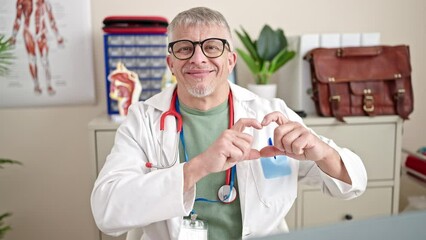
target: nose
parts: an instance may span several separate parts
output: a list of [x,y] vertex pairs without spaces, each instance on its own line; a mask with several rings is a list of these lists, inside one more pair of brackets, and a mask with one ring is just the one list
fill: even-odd
[[207,58],[204,54],[203,52],[200,44],[196,44],[195,48],[194,49],[194,53],[192,57],[191,58],[191,62],[204,62],[208,59]]

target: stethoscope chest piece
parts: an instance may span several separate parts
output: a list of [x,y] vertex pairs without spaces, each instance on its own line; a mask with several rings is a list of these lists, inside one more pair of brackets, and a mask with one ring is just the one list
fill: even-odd
[[236,198],[237,197],[237,193],[236,189],[232,186],[232,187],[229,185],[224,185],[218,189],[218,197],[222,203],[229,203],[233,202]]

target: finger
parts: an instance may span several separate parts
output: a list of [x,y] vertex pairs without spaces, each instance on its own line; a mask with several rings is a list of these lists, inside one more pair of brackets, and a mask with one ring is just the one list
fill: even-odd
[[251,149],[251,144],[252,140],[251,136],[245,136],[245,134],[241,134],[242,136],[243,137],[238,137],[233,140],[232,142],[233,146],[237,148],[241,151],[242,155],[241,157],[240,155],[240,159],[244,159],[247,158]]
[[263,148],[259,151],[261,157],[271,157],[281,155],[286,155],[286,152],[284,151],[282,151],[277,148],[273,146],[267,146]]
[[298,138],[293,141],[292,146],[292,152],[295,154],[300,155],[304,155],[305,149],[307,147],[308,143],[308,139],[306,136],[306,134],[303,134],[298,137]]
[[300,130],[289,125],[284,126],[276,129],[274,136],[275,139],[274,140],[276,144],[274,145],[278,148],[287,152],[288,153],[297,153],[293,151],[293,144],[301,135],[301,134]]
[[248,143],[251,143],[253,140],[253,136],[249,134],[241,132],[237,132],[233,130],[229,129],[227,129],[222,133],[221,138],[227,139],[227,141],[231,142],[231,143],[240,141],[244,141]]
[[249,157],[243,158],[245,159],[240,159],[240,161],[253,160],[259,159],[261,156],[260,152],[258,150],[254,149],[250,149],[248,156]]
[[231,129],[235,130],[239,132],[243,132],[246,127],[252,127],[256,129],[261,129],[262,127],[261,123],[259,123],[256,119],[250,118],[241,118],[235,123]]
[[261,155],[259,151],[255,149],[251,149],[249,153],[249,155],[247,159],[244,160],[250,160],[257,159],[261,157]]
[[280,112],[276,111],[271,113],[270,113],[266,115],[265,116],[261,124],[263,125],[261,126],[266,126],[273,122],[277,123],[278,125],[282,125],[290,121]]
[[308,131],[303,126],[296,122],[292,122],[288,121],[285,125],[281,125],[274,129],[274,146],[283,151],[285,151],[288,153],[292,152],[292,144],[295,139],[296,139],[305,132]]
[[243,152],[243,157],[239,160],[255,159],[259,158],[260,154],[258,150],[254,149],[251,148],[251,147],[253,140],[253,136],[250,135],[245,133],[239,133],[236,137],[232,142],[233,145],[238,148]]
[[245,152],[244,151],[240,146],[241,146],[241,143],[238,143],[239,146],[234,145],[237,143],[232,143],[230,147],[229,147],[227,152],[228,152],[227,162],[233,164],[244,159]]

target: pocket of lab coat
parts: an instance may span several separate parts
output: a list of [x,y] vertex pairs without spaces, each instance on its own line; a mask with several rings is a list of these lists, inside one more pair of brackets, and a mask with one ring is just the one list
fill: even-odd
[[260,159],[262,168],[263,174],[266,179],[269,179],[281,177],[290,175],[292,171],[289,163],[289,159],[285,156],[281,155],[282,156],[270,157],[265,157]]
[[[281,164],[281,169],[276,170],[276,169],[271,170],[276,163],[271,162],[267,163],[265,160],[262,164],[262,159],[251,161],[251,168],[253,175],[254,180],[259,197],[263,203],[268,203],[278,201],[288,200],[296,198],[297,192],[297,175],[298,161],[288,158],[283,166],[282,161],[284,159],[279,159]],[[264,166],[266,166],[266,170],[264,170]],[[265,165],[269,164],[269,166]]]

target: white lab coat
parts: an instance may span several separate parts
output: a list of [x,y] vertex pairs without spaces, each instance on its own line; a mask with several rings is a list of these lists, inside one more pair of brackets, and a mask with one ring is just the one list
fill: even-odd
[[[163,170],[147,169],[144,164],[148,161],[157,164],[160,148],[160,115],[169,109],[174,86],[144,102],[140,102],[131,106],[128,115],[117,131],[114,146],[95,183],[91,198],[91,202],[94,218],[100,230],[109,235],[119,235],[136,228],[142,229],[144,233],[142,239],[177,239],[182,218],[191,212],[195,198],[195,188],[187,193],[183,193],[183,163],[176,162],[174,166]],[[270,179],[264,179],[260,160],[244,161],[237,164],[238,190],[241,204],[243,231],[243,238],[260,236],[287,231],[288,229],[284,219],[296,198],[298,181],[321,184],[324,193],[340,198],[349,199],[360,195],[365,191],[367,180],[365,168],[359,157],[348,149],[338,147],[332,140],[322,139],[338,151],[352,180],[352,185],[346,184],[325,174],[311,161],[290,160],[292,172],[298,174]],[[234,115],[235,121],[241,118],[254,118],[261,121],[266,114],[275,111],[280,111],[292,121],[303,121],[300,117],[287,107],[283,101],[278,99],[270,100],[262,99],[245,89],[231,83],[234,103]],[[172,116],[166,119],[163,148],[169,160],[172,164],[175,151],[174,140],[176,136],[176,121]],[[267,145],[267,139],[273,135],[273,124],[264,129],[254,130],[248,127],[245,131],[254,136],[253,148],[260,149]]]

